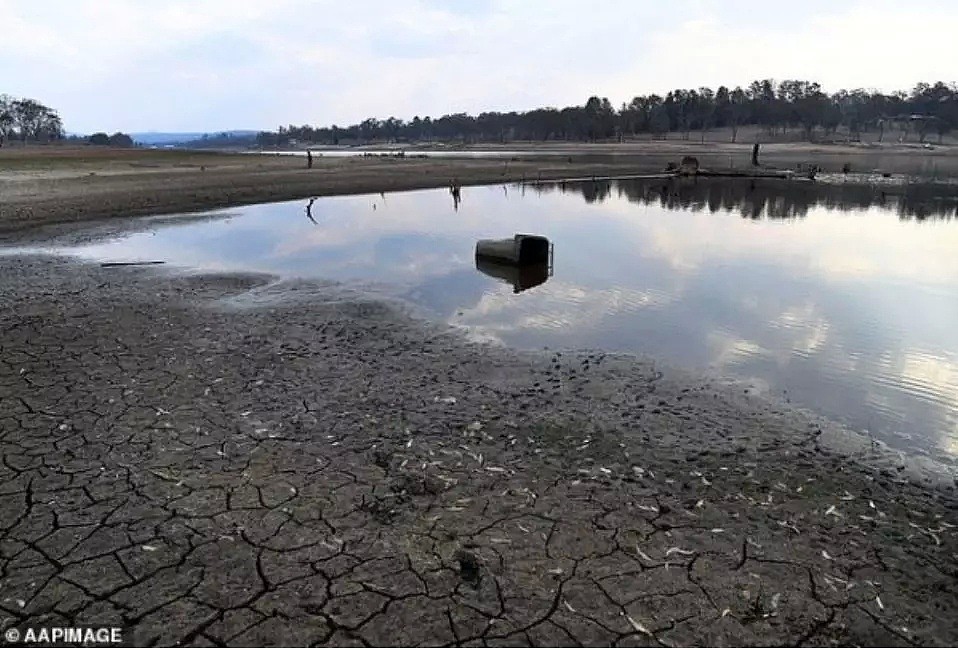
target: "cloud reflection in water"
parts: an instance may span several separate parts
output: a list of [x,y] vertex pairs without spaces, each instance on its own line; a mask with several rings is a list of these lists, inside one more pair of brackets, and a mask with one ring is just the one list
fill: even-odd
[[[637,352],[676,364],[756,379],[797,402],[902,446],[954,457],[958,444],[958,224],[954,221],[956,200],[941,188],[917,186],[879,189],[799,183],[707,182],[691,180],[550,185],[503,193],[502,186],[463,188],[463,201],[454,212],[447,190],[406,192],[388,195],[320,198],[310,208],[315,224],[304,218],[304,202],[248,206],[231,220],[189,222],[82,248],[83,254],[112,259],[162,259],[187,266],[266,271],[288,276],[390,284],[398,294],[432,310],[439,316],[516,346],[588,347]],[[476,271],[473,250],[477,239],[508,237],[517,232],[542,234],[556,244],[554,277],[515,296],[512,286]]]

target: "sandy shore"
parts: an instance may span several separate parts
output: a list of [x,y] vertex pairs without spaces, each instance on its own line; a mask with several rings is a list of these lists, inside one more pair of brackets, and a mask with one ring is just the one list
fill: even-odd
[[59,259],[0,257],[0,333],[0,402],[3,626],[120,625],[129,644],[526,645],[953,645],[958,642],[958,503],[954,486],[921,485],[886,463],[878,449],[841,454],[827,443],[827,424],[732,388],[630,358],[593,353],[522,353],[465,342],[460,334],[415,320],[398,307],[321,285],[278,283],[256,276],[180,276],[164,271],[82,265]]
[[[0,242],[21,239],[26,232],[96,220],[200,210],[324,195],[376,192],[444,186],[454,179],[464,185],[535,179],[550,179],[662,172],[667,162],[676,162],[686,155],[695,155],[704,167],[748,169],[751,145],[672,141],[619,145],[563,145],[531,147],[507,159],[430,158],[348,158],[316,157],[314,169],[306,169],[303,158],[182,151],[101,149],[93,147],[0,148]],[[847,146],[815,146],[804,144],[765,145],[761,162],[772,167],[795,168],[798,164],[812,162],[836,173],[848,162],[855,171],[881,170],[889,173],[958,176],[958,158],[950,146],[929,150],[895,146],[878,149]]]

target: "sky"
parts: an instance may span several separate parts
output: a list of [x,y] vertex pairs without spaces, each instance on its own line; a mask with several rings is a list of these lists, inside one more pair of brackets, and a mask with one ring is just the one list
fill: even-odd
[[909,89],[918,81],[955,81],[958,76],[958,4],[952,0],[895,2],[803,0],[800,4],[745,0],[641,0],[349,0],[0,0],[0,93],[31,97],[59,110],[69,132],[212,131],[230,129],[275,129],[279,124],[348,125],[369,117],[410,119],[417,116],[583,104],[590,95],[606,96],[617,106],[639,94],[664,93],[673,88],[746,84],[755,78],[797,78],[818,81],[829,91],[845,88]]

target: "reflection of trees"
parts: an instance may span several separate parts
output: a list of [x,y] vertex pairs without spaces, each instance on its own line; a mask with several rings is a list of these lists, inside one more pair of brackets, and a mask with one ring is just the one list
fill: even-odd
[[875,207],[896,211],[901,219],[949,219],[958,217],[958,187],[940,184],[911,184],[895,186],[874,186],[858,184],[835,184],[767,179],[741,179],[669,178],[665,179],[639,179],[608,181],[590,181],[537,186],[539,192],[559,191],[580,193],[587,203],[603,202],[614,193],[632,202],[647,205],[657,204],[667,209],[716,212],[720,211],[739,212],[744,217],[755,219],[765,218],[786,219],[805,217],[810,208],[819,207],[842,210],[859,210]]

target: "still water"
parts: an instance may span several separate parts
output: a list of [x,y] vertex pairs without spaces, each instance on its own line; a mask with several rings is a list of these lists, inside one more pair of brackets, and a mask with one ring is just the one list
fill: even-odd
[[[335,158],[371,156],[397,156],[401,151],[407,157],[451,158],[508,158],[518,156],[530,157],[530,153],[517,150],[445,149],[410,149],[406,150],[401,148],[385,149],[341,148],[339,149],[315,149],[311,151],[315,157],[331,157]],[[305,157],[308,151],[301,149],[293,150],[267,150],[245,152],[254,155],[277,155]],[[560,156],[569,156],[572,151],[547,150],[531,154],[537,157]]]
[[[280,275],[377,284],[451,322],[514,346],[532,348],[586,347],[643,354],[677,365],[738,378],[871,434],[897,448],[923,452],[953,465],[958,457],[958,223],[955,200],[918,187],[887,196],[876,190],[797,183],[709,182],[650,181],[464,188],[457,203],[447,189],[331,198],[245,207],[171,224],[145,221],[145,231],[69,251],[102,260],[160,260],[199,268],[271,271]],[[477,270],[473,250],[478,239],[511,237],[515,232],[545,235],[554,245],[554,267],[540,276],[520,277],[502,269]]]

